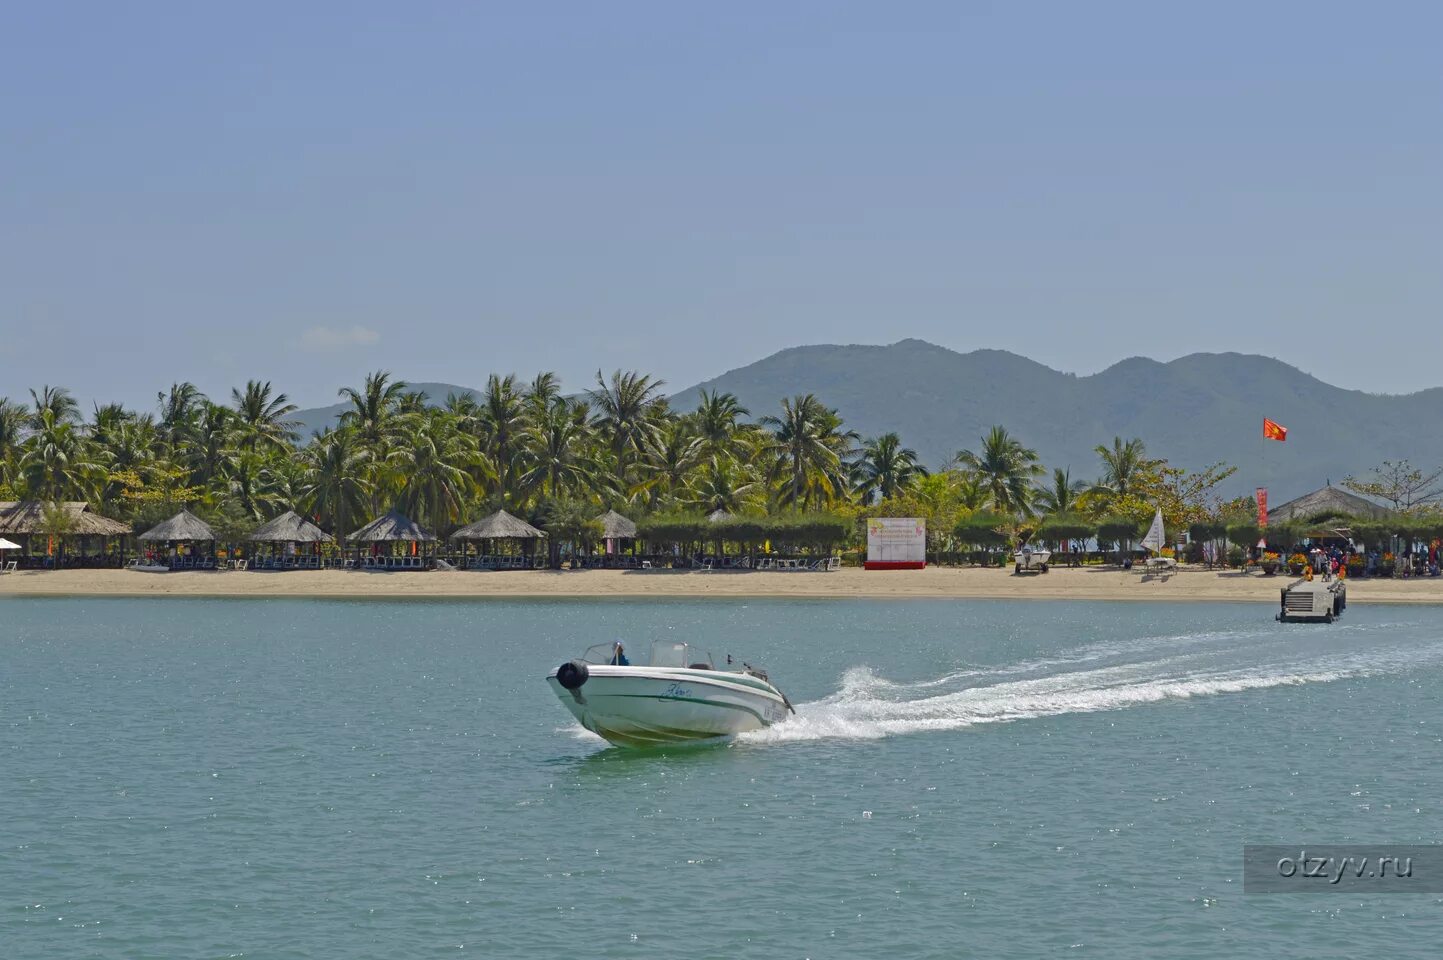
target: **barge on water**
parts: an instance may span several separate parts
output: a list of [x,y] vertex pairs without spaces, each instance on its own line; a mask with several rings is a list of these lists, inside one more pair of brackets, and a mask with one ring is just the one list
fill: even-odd
[[1331,580],[1298,580],[1281,590],[1281,609],[1276,619],[1282,622],[1319,622],[1330,623],[1342,614],[1347,605],[1345,580],[1335,578]]

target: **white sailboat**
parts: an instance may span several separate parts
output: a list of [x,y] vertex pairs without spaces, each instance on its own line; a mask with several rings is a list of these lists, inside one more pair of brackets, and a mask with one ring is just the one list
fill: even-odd
[[1162,557],[1162,551],[1166,543],[1166,538],[1162,513],[1158,506],[1153,521],[1148,531],[1142,540],[1141,545],[1151,553],[1144,562],[1144,569],[1151,571],[1164,570],[1170,570],[1176,568],[1176,559]]
[[1141,541],[1141,545],[1151,551],[1160,554],[1166,543],[1163,519],[1160,507],[1158,507],[1153,521],[1147,533]]

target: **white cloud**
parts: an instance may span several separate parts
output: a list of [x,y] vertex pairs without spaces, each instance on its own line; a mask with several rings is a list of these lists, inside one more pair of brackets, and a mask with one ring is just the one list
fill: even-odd
[[348,348],[374,345],[380,341],[380,335],[377,331],[357,325],[345,328],[340,328],[321,326],[311,327],[303,332],[300,339],[300,346],[305,349],[317,351],[339,350]]

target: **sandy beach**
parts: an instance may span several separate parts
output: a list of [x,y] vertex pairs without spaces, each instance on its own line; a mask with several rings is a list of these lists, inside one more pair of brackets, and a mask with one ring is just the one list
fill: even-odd
[[[920,571],[865,571],[850,568],[831,573],[652,571],[559,571],[380,573],[341,571],[144,573],[126,570],[24,571],[0,577],[0,596],[69,596],[417,598],[605,597],[977,598],[1138,601],[1249,601],[1277,604],[1280,590],[1292,578],[1187,569],[1163,577],[1103,568],[1055,569],[1044,575],[1016,576],[1009,570],[966,568],[930,568]],[[1349,581],[1351,603],[1443,603],[1443,579]]]

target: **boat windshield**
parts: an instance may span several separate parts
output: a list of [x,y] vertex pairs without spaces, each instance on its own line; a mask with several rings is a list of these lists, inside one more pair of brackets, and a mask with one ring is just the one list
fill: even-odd
[[691,667],[703,665],[707,670],[712,668],[710,653],[705,655],[691,651],[688,643],[673,641],[656,641],[652,643],[650,665],[660,667]]
[[[709,654],[704,656],[698,655],[694,657],[687,643],[674,641],[656,641],[651,644],[650,667],[689,667],[701,661],[711,668],[711,658]],[[587,663],[604,665],[613,663],[616,641],[592,645],[587,648],[580,659]],[[634,664],[638,664],[633,652],[627,654]]]
[[592,645],[587,648],[581,658],[585,662],[595,664],[611,664],[615,653],[616,641]]

